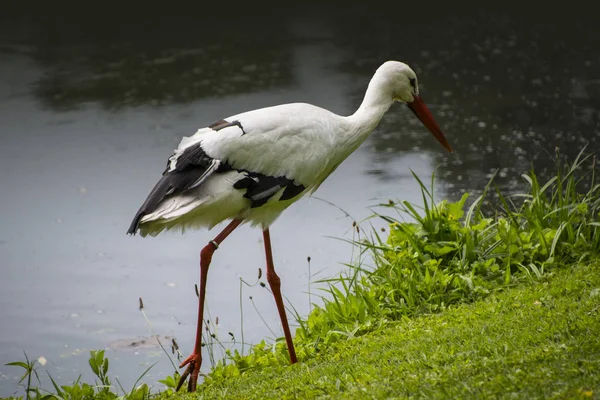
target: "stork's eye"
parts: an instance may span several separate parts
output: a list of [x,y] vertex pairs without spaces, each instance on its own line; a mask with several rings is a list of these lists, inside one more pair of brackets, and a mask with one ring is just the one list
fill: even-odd
[[416,78],[409,78],[410,85],[414,88],[412,89],[416,89]]

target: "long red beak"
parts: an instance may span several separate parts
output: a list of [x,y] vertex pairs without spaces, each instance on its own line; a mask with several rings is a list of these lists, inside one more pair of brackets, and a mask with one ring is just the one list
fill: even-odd
[[407,105],[419,119],[430,131],[435,137],[449,152],[453,152],[452,148],[442,131],[434,119],[431,113],[425,104],[420,96],[415,96],[413,102],[407,104]]

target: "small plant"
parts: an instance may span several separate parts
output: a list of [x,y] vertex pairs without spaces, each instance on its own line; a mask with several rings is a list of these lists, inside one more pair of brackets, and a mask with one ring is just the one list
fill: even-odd
[[172,375],[168,376],[163,379],[157,382],[161,383],[167,387],[166,391],[167,395],[171,395],[175,392],[180,378],[180,374],[177,372]]
[[40,400],[51,399],[61,399],[70,400],[91,399],[95,398],[106,399],[141,400],[148,399],[150,395],[150,391],[147,384],[137,385],[140,381],[154,365],[148,367],[140,376],[134,384],[130,391],[126,391],[117,379],[117,383],[123,393],[120,397],[114,389],[108,376],[109,362],[104,354],[104,350],[90,351],[89,365],[98,380],[93,385],[81,382],[81,375],[70,385],[59,385],[48,372],[48,375],[56,393],[49,393],[43,394],[41,389],[31,387],[31,379],[34,375],[39,385],[40,381],[35,366],[36,361],[30,361],[25,354],[26,362],[19,361],[9,363],[6,365],[23,367],[26,370],[20,382],[27,378],[27,385],[25,389],[27,400],[32,399]]
[[26,395],[26,399],[29,400],[31,393],[34,393],[34,398],[42,398],[38,388],[32,388],[32,379],[34,376],[39,385],[40,381],[39,376],[37,372],[36,366],[37,360],[29,360],[29,359],[26,353],[24,353],[25,361],[16,361],[5,364],[7,366],[14,366],[23,368],[25,370],[22,376],[19,381],[20,386],[26,378],[27,382],[24,388]]
[[110,380],[107,374],[108,372],[109,363],[108,359],[104,357],[104,350],[94,351],[93,349],[90,353],[89,365],[93,372],[100,381],[99,384],[97,381],[96,385],[98,388],[102,388],[102,390],[109,390],[111,386]]

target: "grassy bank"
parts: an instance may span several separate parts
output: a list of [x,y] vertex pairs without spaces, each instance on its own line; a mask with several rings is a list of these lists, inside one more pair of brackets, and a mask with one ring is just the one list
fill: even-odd
[[[368,220],[356,225],[355,248],[360,255],[345,274],[329,279],[329,292],[305,319],[299,317],[294,342],[300,363],[290,367],[284,341],[255,344],[247,355],[229,351],[206,376],[198,391],[208,398],[285,398],[342,397],[355,398],[422,397],[475,398],[500,396],[581,398],[598,396],[598,352],[600,292],[599,264],[600,244],[600,186],[596,181],[596,157],[582,153],[570,163],[557,157],[557,175],[542,183],[532,170],[522,176],[529,189],[525,193],[503,196],[491,181],[473,202],[466,193],[458,202],[438,201],[433,194],[434,182],[426,185],[416,176],[424,199],[418,206],[398,199],[381,204],[372,218],[381,218],[389,224],[384,233],[371,228]],[[64,398],[117,398],[117,391],[109,378],[103,353],[93,352],[90,364],[99,381],[91,384],[54,385],[52,396]],[[177,398],[190,396],[184,393],[173,394],[178,375],[161,380],[167,389],[157,396]],[[119,389],[129,399],[153,397],[147,384],[128,391]],[[45,395],[34,385],[29,395],[39,398]],[[17,364],[31,372],[33,363]],[[24,376],[31,383],[32,372]]]
[[[462,305],[444,312],[401,321],[365,336],[338,343],[322,355],[293,366],[278,366],[251,371],[221,384],[200,388],[200,394],[207,399],[273,399],[340,398],[373,399],[414,397],[431,398],[598,398],[600,394],[600,284],[600,263],[569,267],[538,282],[524,285],[495,294],[475,303]],[[182,393],[173,398],[195,398],[196,394]]]

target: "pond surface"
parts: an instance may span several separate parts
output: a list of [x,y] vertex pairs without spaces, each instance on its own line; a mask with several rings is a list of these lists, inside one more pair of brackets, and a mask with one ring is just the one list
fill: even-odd
[[[0,396],[15,393],[20,370],[3,365],[7,362],[43,356],[48,362],[44,367],[62,384],[70,383],[82,372],[89,381],[88,350],[106,348],[113,374],[128,388],[149,364],[158,362],[144,380],[150,384],[172,372],[171,364],[150,336],[156,331],[167,345],[170,337],[176,338],[185,356],[192,350],[197,314],[194,286],[198,278],[198,252],[217,230],[162,235],[156,238],[127,237],[125,233],[133,215],[163,170],[167,158],[180,139],[221,118],[255,108],[296,101],[310,102],[347,116],[358,107],[372,73],[384,60],[395,59],[407,62],[419,75],[422,94],[456,151],[449,155],[404,106],[394,105],[373,135],[313,195],[290,207],[271,229],[276,267],[281,277],[283,292],[301,315],[308,314],[310,301],[318,302],[318,280],[339,274],[352,259],[352,246],[345,241],[356,237],[351,223],[369,217],[375,204],[397,198],[419,203],[420,194],[410,169],[426,181],[436,171],[436,196],[456,200],[464,191],[479,192],[497,168],[500,188],[512,192],[522,188],[521,174],[533,166],[543,175],[552,172],[556,150],[573,158],[586,143],[591,151],[597,149],[600,136],[600,38],[597,21],[567,11],[547,16],[459,10],[423,14],[423,9],[398,23],[398,12],[374,12],[364,7],[313,12],[307,7],[272,17],[264,10],[242,10],[225,18],[173,17],[152,9],[144,17],[133,13],[89,12],[70,17],[74,10],[41,10],[39,17],[18,9],[0,16],[0,247]],[[242,227],[216,252],[209,277],[207,303],[211,319],[219,319],[217,334],[228,347],[230,331],[240,340],[242,300],[244,340],[250,343],[282,335],[271,293],[257,285],[240,289],[240,277],[252,284],[264,262],[260,231]],[[152,330],[137,306],[141,296]]]

